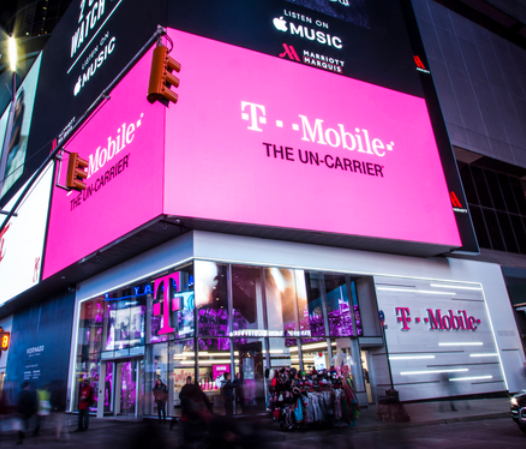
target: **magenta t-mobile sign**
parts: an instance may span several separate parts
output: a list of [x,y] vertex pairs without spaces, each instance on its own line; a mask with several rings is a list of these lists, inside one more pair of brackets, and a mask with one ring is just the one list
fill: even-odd
[[396,307],[396,312],[397,320],[401,325],[401,330],[408,331],[412,329],[409,325],[421,325],[428,326],[428,330],[443,330],[466,331],[476,331],[481,320],[469,315],[466,310],[447,310],[427,308],[423,316],[412,316],[410,307]]

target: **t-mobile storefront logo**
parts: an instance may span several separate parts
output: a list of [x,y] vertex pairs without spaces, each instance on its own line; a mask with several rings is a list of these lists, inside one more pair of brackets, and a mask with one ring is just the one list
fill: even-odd
[[[387,143],[379,138],[374,137],[373,133],[366,129],[348,127],[344,124],[337,124],[332,128],[327,127],[322,119],[317,118],[313,120],[304,115],[299,114],[297,122],[288,124],[292,130],[301,134],[301,141],[311,142],[336,148],[340,147],[347,150],[384,157],[386,153],[394,150],[395,142],[391,141]],[[241,103],[241,119],[249,122],[248,130],[262,132],[263,130],[263,125],[270,125],[274,124],[277,128],[285,128],[284,120],[279,120],[271,121],[267,120],[267,113],[264,105],[243,101]]]
[[154,290],[156,301],[153,305],[153,316],[158,317],[162,317],[161,327],[158,332],[159,335],[174,333],[177,326],[177,320],[172,318],[174,314],[177,317],[177,312],[183,309],[183,305],[181,303],[182,299],[181,297],[173,298],[173,293],[180,290],[180,273],[174,273],[158,279],[154,280]]

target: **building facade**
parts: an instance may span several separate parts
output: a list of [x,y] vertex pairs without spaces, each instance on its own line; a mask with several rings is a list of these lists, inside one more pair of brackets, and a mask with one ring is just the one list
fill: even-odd
[[[39,61],[39,81],[29,91],[36,91],[25,146],[30,163],[43,162],[38,171],[21,170],[5,189],[3,209],[18,213],[3,220],[0,230],[0,317],[12,330],[12,347],[0,360],[13,392],[23,379],[37,386],[60,380],[67,386],[68,412],[76,412],[80,382],[89,377],[96,389],[96,402],[90,411],[98,416],[154,416],[157,412],[151,389],[159,377],[169,388],[168,414],[179,414],[178,392],[189,375],[222,410],[218,379],[226,372],[241,373],[243,387],[237,392],[236,413],[265,409],[272,372],[289,367],[311,372],[349,363],[360,405],[373,405],[391,386],[399,391],[402,402],[513,393],[523,388],[525,358],[516,317],[523,313],[520,289],[510,286],[523,275],[505,267],[526,268],[521,256],[526,245],[526,207],[520,158],[525,116],[519,112],[526,88],[518,74],[526,51],[430,0],[409,1],[325,2],[273,0],[258,8],[237,0],[218,2],[158,2],[149,10],[92,1],[89,22],[80,19],[84,2],[74,1],[53,34]],[[166,47],[175,61],[171,94],[159,101],[147,97],[157,47]],[[85,189],[68,189],[67,168],[74,156],[86,159]],[[502,52],[515,58],[506,75]],[[53,100],[61,107],[48,109]],[[21,275],[14,281],[14,266]]]

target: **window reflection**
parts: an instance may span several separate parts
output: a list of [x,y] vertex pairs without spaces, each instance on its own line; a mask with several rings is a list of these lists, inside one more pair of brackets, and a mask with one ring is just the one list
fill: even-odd
[[198,313],[198,330],[200,335],[215,336],[227,336],[229,320],[228,315],[228,295],[227,272],[227,265],[203,261],[195,261],[195,300]]
[[240,336],[247,335],[246,330],[264,330],[265,326],[263,322],[262,279],[262,269],[253,267],[234,265],[232,268],[232,287],[233,309],[233,336]]
[[325,334],[325,330],[322,299],[321,294],[321,281],[319,273],[306,272],[305,274],[309,319],[309,323],[312,336],[322,336]]
[[327,303],[327,312],[329,324],[329,334],[332,336],[352,336],[353,334],[351,311],[349,301],[345,276],[337,275],[325,275],[324,278]]

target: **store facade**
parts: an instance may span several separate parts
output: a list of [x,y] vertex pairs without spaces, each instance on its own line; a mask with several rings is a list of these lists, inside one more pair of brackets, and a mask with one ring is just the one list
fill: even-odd
[[[236,413],[264,409],[269,385],[268,371],[290,366],[307,371],[325,369],[338,364],[344,354],[352,357],[352,373],[358,398],[363,405],[374,403],[389,385],[389,369],[402,400],[412,400],[518,390],[519,373],[510,361],[521,343],[509,337],[497,337],[493,329],[514,324],[512,311],[496,304],[505,286],[498,266],[445,258],[422,259],[270,240],[194,231],[109,270],[80,284],[77,290],[69,380],[70,411],[76,410],[77,387],[83,378],[89,377],[97,389],[97,402],[91,411],[101,416],[113,415],[154,416],[157,412],[151,391],[157,378],[167,385],[169,392],[168,415],[178,415],[178,394],[187,376],[198,382],[218,410],[223,409],[217,380],[224,372],[241,373],[243,387],[237,390]],[[384,310],[387,325],[388,360],[378,318],[379,307]],[[424,323],[428,310],[435,321]],[[448,310],[454,310],[457,318],[450,318]],[[412,324],[421,316],[421,324]]]

